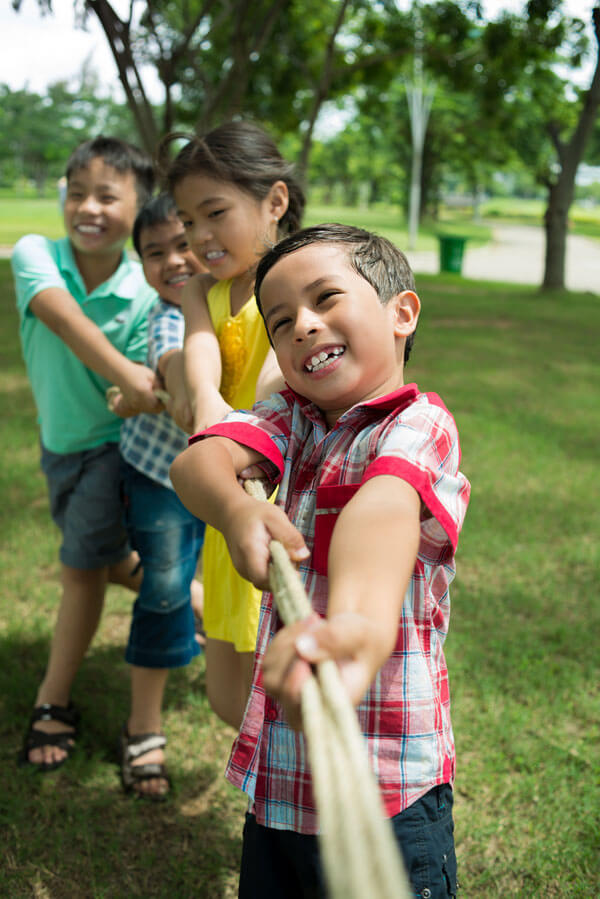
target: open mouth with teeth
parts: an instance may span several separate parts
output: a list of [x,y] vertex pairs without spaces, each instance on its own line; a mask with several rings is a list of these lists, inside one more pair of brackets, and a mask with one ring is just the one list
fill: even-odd
[[338,346],[327,352],[325,351],[321,351],[312,356],[304,365],[305,370],[313,373],[321,370],[329,366],[341,356],[345,351],[344,347]]
[[189,273],[184,273],[182,272],[169,278],[164,281],[169,286],[177,286],[185,283],[193,276]]
[[102,232],[102,228],[98,225],[88,224],[79,224],[75,227],[77,231],[83,234],[98,234]]
[[225,251],[207,251],[204,255],[207,262],[213,262],[220,259],[225,255]]

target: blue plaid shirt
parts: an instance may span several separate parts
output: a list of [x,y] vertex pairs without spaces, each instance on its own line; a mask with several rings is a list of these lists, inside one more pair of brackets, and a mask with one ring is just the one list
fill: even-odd
[[[142,414],[124,421],[121,431],[120,451],[124,459],[133,467],[149,478],[168,488],[173,489],[169,476],[169,469],[175,457],[187,446],[188,436],[173,420],[166,411],[159,414]],[[180,308],[161,299],[151,310],[148,317],[149,334],[147,365],[156,371],[161,357],[170,350],[182,348],[184,335],[184,319]]]

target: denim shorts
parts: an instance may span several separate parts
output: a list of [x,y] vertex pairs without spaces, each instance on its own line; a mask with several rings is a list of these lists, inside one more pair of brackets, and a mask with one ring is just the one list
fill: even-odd
[[[244,833],[239,892],[240,899],[254,899],[258,896],[267,896],[271,899],[326,899],[326,890],[320,862],[318,837],[265,827],[257,823],[254,815],[247,813]],[[423,797],[391,820],[397,842],[402,853],[414,896],[420,899],[449,899],[457,894],[456,861],[454,845],[452,809],[453,801],[452,788],[447,784],[432,789]]]
[[41,467],[47,480],[52,518],[62,532],[60,559],[63,564],[78,569],[91,570],[118,563],[131,552],[124,525],[119,473],[120,457],[117,444],[107,443],[92,449],[68,454],[58,454],[41,447]]
[[143,568],[143,579],[139,594],[134,604],[128,645],[126,651],[126,661],[139,667],[156,668],[170,668],[184,666],[200,651],[195,636],[195,623],[191,603],[190,585],[195,575],[204,536],[205,525],[185,508],[174,491],[150,479],[122,460],[121,469],[126,524],[132,546],[139,553]]

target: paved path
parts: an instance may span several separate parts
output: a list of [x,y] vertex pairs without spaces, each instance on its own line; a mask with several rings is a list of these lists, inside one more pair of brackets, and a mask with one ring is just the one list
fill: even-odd
[[[493,225],[493,240],[484,246],[470,248],[467,240],[463,261],[462,274],[467,278],[541,285],[543,277],[545,238],[543,229],[531,226]],[[600,294],[600,241],[576,235],[569,235],[567,239],[566,286],[572,290],[588,290]],[[439,273],[439,251],[408,252],[409,260],[416,273]]]
[[[539,227],[510,225],[493,225],[493,239],[486,246],[470,247],[466,244],[462,273],[465,277],[484,280],[513,282],[538,285],[542,284],[545,240],[543,229]],[[567,239],[566,286],[573,290],[588,290],[600,295],[600,241],[576,235],[569,235]],[[409,260],[416,273],[439,273],[439,251],[433,250],[424,252],[408,252]],[[0,257],[10,257],[11,247],[0,247]]]

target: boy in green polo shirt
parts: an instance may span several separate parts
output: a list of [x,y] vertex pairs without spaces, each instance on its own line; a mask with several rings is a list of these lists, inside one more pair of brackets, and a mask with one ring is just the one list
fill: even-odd
[[23,352],[38,412],[41,435],[42,468],[48,481],[52,517],[62,531],[61,560],[62,596],[46,672],[37,696],[19,760],[45,772],[63,765],[74,747],[79,714],[70,700],[72,682],[94,634],[101,615],[106,584],[113,581],[138,590],[141,574],[123,527],[118,475],[120,420],[106,408],[105,391],[110,384],[117,384],[125,398],[140,411],[157,412],[161,405],[154,396],[155,374],[145,366],[148,311],[158,298],[146,283],[139,264],[128,259],[124,251],[138,209],[153,191],[154,177],[151,161],[138,148],[120,140],[103,136],[85,142],[72,153],[66,168],[67,188],[64,210],[66,237],[55,241],[31,233],[16,243],[12,258]]

